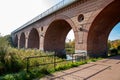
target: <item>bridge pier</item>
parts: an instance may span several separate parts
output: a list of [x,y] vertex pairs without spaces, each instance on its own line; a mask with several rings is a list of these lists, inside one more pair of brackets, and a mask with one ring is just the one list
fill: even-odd
[[44,51],[43,42],[44,44],[44,37],[42,35],[40,38],[40,43],[39,47],[40,45],[39,49],[43,51]]
[[27,50],[28,46],[28,37],[26,37],[25,40],[25,47]]

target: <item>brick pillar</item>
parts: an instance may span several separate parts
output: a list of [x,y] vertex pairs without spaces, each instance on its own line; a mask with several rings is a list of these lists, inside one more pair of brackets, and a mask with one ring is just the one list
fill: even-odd
[[26,37],[25,40],[25,48],[28,48],[28,37]]
[[40,42],[39,49],[43,51],[44,50],[43,46],[44,42],[44,35],[43,31],[40,31],[40,35],[39,33],[40,37],[40,40],[39,38]]
[[75,53],[86,52],[87,52],[86,47],[85,48],[86,43],[83,39],[84,35],[84,32],[82,31],[78,31],[74,34],[78,34],[77,35],[75,43]]
[[28,32],[25,32],[25,48],[28,48],[28,39],[30,31],[26,31]]
[[78,28],[75,33],[76,37],[75,44],[75,53],[79,53],[83,54],[87,56],[88,55],[87,52],[87,37],[88,31],[87,26],[87,22],[86,22],[82,24],[80,24],[79,23]]

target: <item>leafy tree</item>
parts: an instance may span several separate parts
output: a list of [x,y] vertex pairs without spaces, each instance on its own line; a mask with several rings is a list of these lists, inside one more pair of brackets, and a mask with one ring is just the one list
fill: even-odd
[[117,49],[120,50],[120,46],[118,46]]
[[120,40],[114,40],[112,43],[113,48],[116,48],[117,50],[117,48],[120,44]]
[[108,40],[108,49],[110,49],[112,45],[111,46],[111,42],[112,41]]
[[7,38],[1,37],[0,38],[0,47],[7,47],[9,42],[5,39]]
[[70,41],[66,43],[65,47],[68,48],[75,48],[75,40],[71,41],[70,39]]
[[11,46],[13,46],[12,38],[11,35],[7,35],[3,37],[8,41],[8,45]]
[[111,49],[115,48],[115,49],[119,48],[117,47],[120,46],[120,40],[118,40],[110,41],[109,39],[108,44],[108,48]]
[[0,60],[3,64],[5,61],[4,62],[4,58],[7,52],[7,48],[10,46],[11,46],[12,43],[11,42],[10,35],[5,36],[1,36],[0,34]]
[[75,40],[71,41],[71,40],[65,44],[66,52],[69,53],[74,53],[75,49]]
[[12,46],[13,42],[12,44],[12,39],[10,35],[5,35],[7,36],[0,36],[0,47],[5,47]]

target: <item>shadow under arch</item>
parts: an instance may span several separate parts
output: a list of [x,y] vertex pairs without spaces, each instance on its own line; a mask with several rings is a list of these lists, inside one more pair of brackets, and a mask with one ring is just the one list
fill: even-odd
[[39,33],[36,28],[32,28],[29,34],[28,39],[28,48],[37,49],[39,49],[39,42],[40,44],[39,39]]
[[114,1],[104,8],[97,16],[94,20],[91,26],[90,27],[88,34],[87,43],[87,47],[88,55],[94,57],[102,56],[106,56],[108,50],[107,45],[108,37],[111,31],[114,27],[120,20],[120,10],[117,9],[120,8],[120,1],[118,0],[114,0]]
[[[64,19],[60,19],[62,18],[58,19],[57,19],[51,22],[45,33],[44,42],[44,51],[54,51],[61,52],[56,55],[61,55],[65,53],[64,50],[65,52],[65,40],[67,35],[71,29],[73,29],[70,23]],[[75,37],[75,32],[74,35]]]
[[25,36],[24,32],[22,32],[20,38],[20,48],[25,48]]
[[18,47],[18,37],[19,36],[15,35],[14,42],[14,47]]

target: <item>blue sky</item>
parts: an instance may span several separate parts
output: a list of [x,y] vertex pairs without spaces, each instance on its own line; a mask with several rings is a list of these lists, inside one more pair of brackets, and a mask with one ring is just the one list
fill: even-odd
[[112,30],[109,36],[109,40],[113,40],[120,39],[120,21]]

